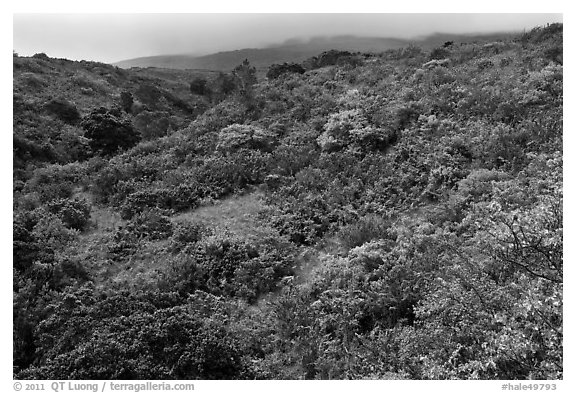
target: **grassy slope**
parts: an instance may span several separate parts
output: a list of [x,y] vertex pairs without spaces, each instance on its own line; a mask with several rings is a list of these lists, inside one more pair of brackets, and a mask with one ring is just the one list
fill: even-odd
[[265,236],[272,235],[278,237],[277,231],[259,217],[271,208],[264,204],[263,194],[258,191],[242,195],[229,197],[216,202],[212,205],[202,206],[191,211],[176,215],[173,218],[174,223],[179,222],[187,221],[200,223],[217,230],[226,232],[234,236],[239,236],[254,241]]

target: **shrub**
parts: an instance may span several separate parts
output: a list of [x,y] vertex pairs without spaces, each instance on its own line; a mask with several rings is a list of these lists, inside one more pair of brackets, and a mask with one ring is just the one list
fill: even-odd
[[109,248],[109,257],[116,262],[121,262],[135,253],[141,247],[140,240],[152,241],[168,239],[173,233],[173,227],[172,223],[163,210],[156,208],[152,209],[135,214],[126,225],[119,227],[114,234],[113,241]]
[[127,113],[131,113],[132,109],[132,105],[134,104],[134,99],[131,93],[126,91],[124,91],[120,93],[120,105],[123,110]]
[[325,132],[317,139],[317,141],[322,150],[328,152],[338,151],[350,145],[354,147],[358,148],[362,151],[379,150],[385,149],[388,145],[396,140],[396,133],[393,131],[388,131],[374,127],[370,124],[364,114],[359,109],[343,110],[331,115],[324,127]]
[[318,152],[316,144],[294,145],[283,143],[273,153],[273,161],[275,165],[274,171],[281,176],[293,176],[301,170],[314,162],[318,157]]
[[191,81],[190,83],[190,92],[193,94],[204,96],[206,95],[210,95],[211,91],[209,87],[208,86],[208,82],[205,78],[198,77]]
[[24,191],[28,193],[37,193],[42,202],[46,202],[54,199],[63,198],[68,198],[73,194],[73,189],[84,181],[84,175],[82,167],[77,162],[64,165],[55,164],[42,168],[36,169],[33,175],[24,187]]
[[73,124],[77,122],[81,117],[75,105],[64,99],[60,98],[58,99],[53,99],[49,101],[44,105],[44,109],[51,113],[55,115],[64,122]]
[[197,206],[201,198],[205,196],[206,191],[202,189],[198,183],[184,183],[171,187],[141,190],[135,191],[127,195],[120,208],[121,217],[125,219],[129,219],[142,212],[150,208],[180,211],[193,208]]
[[208,197],[219,198],[231,192],[244,189],[247,185],[261,184],[269,173],[270,159],[270,155],[259,151],[241,149],[226,156],[217,156],[209,158],[198,170],[196,174],[196,179],[203,191],[203,196]]
[[351,249],[362,245],[373,240],[383,239],[388,237],[388,230],[390,227],[390,223],[381,217],[375,216],[370,216],[366,217],[363,217],[355,223],[349,224],[339,229],[337,236],[343,246],[347,249]]
[[194,123],[195,128],[199,133],[204,134],[211,132],[217,132],[230,125],[235,123],[240,124],[247,120],[245,108],[240,105],[234,100],[226,100],[209,109],[195,120]]
[[187,248],[185,254],[181,254],[177,273],[172,276],[173,286],[182,293],[188,293],[200,290],[219,296],[235,297],[244,299],[252,303],[262,294],[275,290],[282,277],[293,273],[292,266],[294,262],[290,257],[288,249],[281,249],[276,246],[265,245],[258,249],[254,245],[243,242],[236,238],[231,238],[223,234],[216,233],[208,236],[199,241],[194,243],[193,247]]
[[477,65],[479,71],[482,71],[486,69],[492,68],[494,67],[494,63],[490,60],[486,59],[482,59],[484,60],[479,61]]
[[420,112],[418,107],[414,104],[408,104],[410,105],[400,107],[395,111],[394,116],[394,125],[397,130],[402,130],[406,128],[413,121],[419,118]]
[[162,92],[156,87],[152,85],[148,84],[143,84],[138,87],[134,94],[142,103],[151,107],[155,107],[158,102],[162,96]]
[[451,51],[446,48],[442,47],[443,48],[436,48],[432,50],[429,56],[430,61],[431,60],[441,60],[449,57]]
[[169,238],[173,233],[173,227],[172,223],[162,210],[158,209],[151,209],[151,210],[143,212],[135,216],[126,227],[129,230],[141,238],[146,238],[152,240],[159,240]]
[[87,226],[89,222],[91,208],[87,201],[83,200],[59,199],[49,202],[46,208],[49,212],[54,214],[61,219],[64,224],[69,228],[80,230],[84,230]]
[[216,98],[217,101],[221,101],[234,92],[237,88],[234,76],[220,72],[211,84],[212,86],[211,91],[213,92],[212,96]]
[[32,235],[37,239],[38,243],[41,248],[46,248],[56,250],[64,249],[69,243],[77,238],[78,234],[76,230],[70,229],[64,224],[60,218],[52,214],[48,213],[49,214],[42,215],[32,231]]
[[59,141],[55,142],[54,147],[55,152],[57,153],[61,161],[70,163],[77,161],[84,161],[92,156],[92,150],[91,150],[88,138],[83,136],[83,131],[73,126],[65,126],[60,130]]
[[201,240],[206,234],[210,234],[208,228],[204,225],[200,223],[193,222],[187,221],[176,223],[173,233],[171,247],[173,251],[177,252],[183,249],[187,246],[191,244],[195,244]]
[[[364,60],[362,56],[358,55],[352,55],[348,56],[344,56],[338,57],[337,62],[336,60],[336,65],[341,66],[345,66],[349,67],[348,69],[354,68],[360,66],[364,63]],[[353,83],[353,80],[350,81]]]
[[357,61],[355,56],[351,53],[347,51],[332,50],[321,53],[318,57],[313,57],[306,62],[309,68],[314,69],[338,64],[342,64],[346,63],[355,64]]
[[314,243],[332,228],[334,218],[333,213],[328,205],[322,195],[309,195],[298,200],[286,202],[284,206],[279,206],[279,210],[271,220],[273,226],[279,230],[280,234],[288,236],[291,242],[304,245],[310,245]]
[[218,140],[217,151],[230,152],[242,148],[266,151],[271,151],[277,142],[277,137],[275,133],[256,126],[250,125],[233,124],[222,129],[218,136]]
[[185,302],[175,293],[134,294],[125,292],[108,294],[99,293],[86,285],[80,289],[67,291],[54,301],[50,314],[38,325],[38,355],[43,361],[18,374],[18,379],[41,379],[45,378],[64,379],[236,379],[251,378],[240,351],[241,345],[228,331],[229,320],[219,299],[200,292],[191,295],[189,302]]
[[325,132],[318,138],[318,143],[323,151],[331,152],[340,150],[347,146],[350,142],[350,130],[362,128],[366,125],[366,120],[359,109],[355,109],[337,112],[331,115],[324,127]]
[[57,290],[61,290],[68,286],[73,285],[77,283],[81,284],[90,280],[90,276],[88,272],[81,263],[81,262],[68,259],[64,259],[55,264],[50,281],[51,287]]
[[418,46],[412,45],[414,44],[409,44],[408,46],[394,50],[390,50],[386,52],[391,58],[396,60],[407,59],[414,59],[420,58],[424,56],[424,52],[422,48]]
[[386,130],[369,126],[361,129],[354,129],[350,132],[353,142],[363,151],[383,151],[391,144],[395,142],[397,138],[397,133],[391,130]]
[[20,160],[21,165],[24,166],[26,162],[41,161],[54,162],[58,160],[58,155],[51,144],[44,142],[39,143],[14,133],[13,138],[13,148],[15,167],[17,166],[17,160]]
[[101,78],[88,73],[82,73],[80,72],[70,77],[70,81],[75,89],[78,87],[80,91],[84,94],[92,95],[96,92],[107,95],[112,93],[110,84]]
[[563,23],[554,23],[544,27],[540,26],[534,28],[528,32],[524,33],[520,38],[520,41],[525,44],[531,42],[537,44],[541,43],[550,39],[562,39],[563,31]]
[[43,259],[40,257],[42,250],[32,233],[31,229],[26,227],[27,226],[15,219],[13,226],[13,268],[19,271],[24,271],[30,267],[35,261]]
[[23,72],[18,79],[21,83],[25,85],[27,89],[39,91],[48,86],[48,84],[45,80],[35,73],[31,72]]
[[82,120],[81,125],[86,131],[85,136],[90,139],[90,145],[93,150],[104,155],[110,155],[116,153],[117,151],[127,149],[137,144],[141,138],[139,134],[134,130],[130,121],[121,117],[120,111],[115,109],[109,110],[103,107],[93,111]]
[[156,139],[160,137],[165,136],[171,123],[168,118],[169,114],[168,112],[152,112],[144,110],[134,117],[134,127],[137,132],[139,132],[144,140]]
[[556,45],[545,50],[543,54],[544,58],[548,60],[552,61],[561,65],[563,64],[563,47],[560,45]]
[[293,73],[302,74],[306,71],[301,65],[294,63],[285,63],[281,64],[275,64],[271,65],[266,75],[267,79],[275,79],[286,73]]

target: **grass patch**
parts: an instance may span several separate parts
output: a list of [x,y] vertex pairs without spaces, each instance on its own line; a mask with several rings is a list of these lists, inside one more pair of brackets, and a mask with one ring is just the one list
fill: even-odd
[[263,195],[260,191],[257,191],[245,194],[232,196],[216,202],[212,205],[202,206],[191,211],[180,214],[173,217],[173,221],[176,223],[189,221],[200,224],[212,229],[217,233],[220,231],[228,233],[238,238],[257,243],[264,238],[272,236],[278,238],[280,234],[265,219],[266,213],[269,211],[270,207],[266,205],[263,199]]

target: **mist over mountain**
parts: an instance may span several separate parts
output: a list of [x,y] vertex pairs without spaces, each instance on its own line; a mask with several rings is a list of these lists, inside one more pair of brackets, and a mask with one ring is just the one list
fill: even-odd
[[220,52],[202,56],[198,56],[187,54],[177,54],[142,57],[124,60],[113,64],[122,68],[140,67],[144,68],[149,67],[179,69],[200,69],[218,71],[229,71],[246,59],[257,68],[265,68],[275,63],[292,62],[299,62],[325,51],[333,49],[360,52],[377,53],[413,45],[428,49],[441,45],[448,40],[457,43],[484,42],[500,40],[508,37],[511,33],[500,32],[489,34],[476,34],[472,35],[439,33],[415,39],[409,39],[378,37],[362,37],[351,35],[346,35],[326,37],[314,37],[307,39],[293,38],[276,45],[260,48],[246,48],[237,50]]

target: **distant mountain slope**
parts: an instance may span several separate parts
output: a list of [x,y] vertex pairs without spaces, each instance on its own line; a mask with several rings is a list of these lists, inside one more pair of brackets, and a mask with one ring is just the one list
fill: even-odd
[[408,45],[410,41],[384,38],[364,38],[348,36],[341,37],[321,38],[315,38],[305,42],[292,40],[278,46],[263,48],[249,48],[231,51],[220,52],[204,56],[180,55],[165,55],[146,57],[125,60],[114,64],[122,68],[141,67],[173,68],[178,69],[200,69],[229,71],[247,58],[254,67],[267,67],[274,63],[291,62],[300,62],[323,51],[331,49],[371,52],[379,52],[390,49],[398,48]]
[[346,36],[328,37],[316,37],[307,41],[291,40],[279,45],[260,49],[252,48],[221,52],[203,56],[196,56],[183,54],[151,56],[124,60],[113,64],[122,68],[142,67],[140,68],[150,67],[180,69],[197,69],[219,71],[229,71],[246,59],[254,66],[258,68],[268,67],[274,63],[293,62],[301,62],[308,58],[330,49],[345,50],[357,52],[370,52],[377,53],[392,49],[396,49],[413,44],[428,49],[442,44],[447,41],[461,42],[486,41],[493,41],[507,37],[509,33],[495,33],[487,35],[471,35],[437,34],[413,40],[390,38]]

